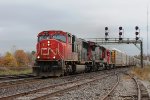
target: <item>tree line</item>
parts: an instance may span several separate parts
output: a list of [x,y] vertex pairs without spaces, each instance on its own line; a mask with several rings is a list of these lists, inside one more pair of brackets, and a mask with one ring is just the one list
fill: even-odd
[[0,56],[0,67],[22,67],[33,66],[35,59],[35,51],[29,52],[24,52],[24,50],[16,50],[14,53],[6,52],[4,56]]

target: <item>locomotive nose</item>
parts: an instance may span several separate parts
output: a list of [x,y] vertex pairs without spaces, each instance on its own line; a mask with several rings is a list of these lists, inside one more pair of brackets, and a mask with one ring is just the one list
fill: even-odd
[[47,40],[43,41],[39,44],[40,50],[39,48],[40,56],[39,58],[41,59],[48,60],[60,60],[62,58],[63,54],[63,49],[62,51],[63,46],[62,45],[59,41],[51,39],[52,40]]

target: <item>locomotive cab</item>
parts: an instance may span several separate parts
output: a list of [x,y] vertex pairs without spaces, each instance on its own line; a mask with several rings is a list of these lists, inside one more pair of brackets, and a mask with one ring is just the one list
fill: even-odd
[[42,34],[38,36],[37,51],[37,60],[59,60],[63,59],[64,55],[65,47],[64,49],[66,42],[66,38],[65,34],[63,34],[59,32],[55,33],[57,32],[53,33],[49,32],[49,34]]

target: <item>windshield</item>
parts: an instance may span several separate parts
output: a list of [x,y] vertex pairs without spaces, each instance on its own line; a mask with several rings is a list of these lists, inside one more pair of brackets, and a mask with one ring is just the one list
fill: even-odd
[[66,42],[66,37],[64,35],[60,34],[55,34],[51,37],[54,39],[56,39],[63,42]]
[[38,41],[49,39],[50,39],[50,36],[48,35],[43,35],[38,37]]

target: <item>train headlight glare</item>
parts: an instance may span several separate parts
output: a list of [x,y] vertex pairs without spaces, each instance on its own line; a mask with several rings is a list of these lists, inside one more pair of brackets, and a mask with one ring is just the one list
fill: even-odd
[[57,57],[53,56],[53,60],[54,59]]
[[51,41],[48,41],[48,45],[50,42]]
[[50,44],[47,45],[50,46]]
[[41,56],[36,57],[39,59],[40,57]]

